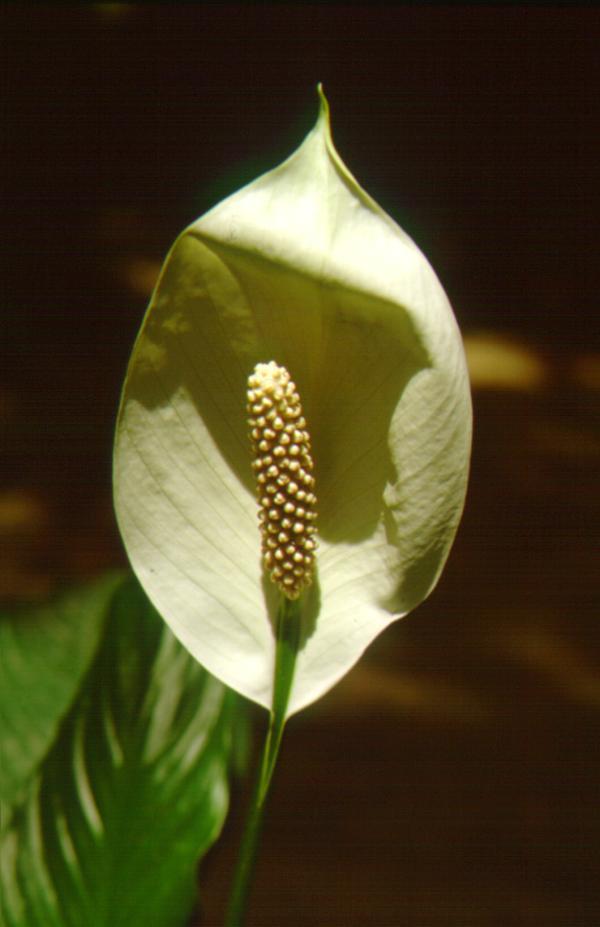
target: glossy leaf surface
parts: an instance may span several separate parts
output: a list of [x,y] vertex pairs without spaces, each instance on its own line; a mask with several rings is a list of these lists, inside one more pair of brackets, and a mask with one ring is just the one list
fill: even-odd
[[196,898],[196,862],[218,836],[226,812],[228,800],[227,772],[232,749],[232,728],[237,697],[210,676],[184,650],[147,601],[136,582],[129,581],[119,592],[110,610],[104,638],[79,697],[63,724],[58,738],[31,787],[27,800],[16,812],[1,845],[1,923],[7,927],[165,927],[183,924]]
[[3,612],[0,617],[0,799],[6,808],[11,805],[50,747],[60,723],[76,695],[80,683],[95,652],[110,602],[120,577],[110,576],[89,586],[70,591],[52,604]]

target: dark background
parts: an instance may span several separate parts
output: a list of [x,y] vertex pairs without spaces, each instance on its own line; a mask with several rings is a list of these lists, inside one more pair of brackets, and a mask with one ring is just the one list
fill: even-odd
[[[328,696],[291,722],[275,786],[258,872],[251,925],[417,927],[594,927],[600,922],[598,805],[600,702],[597,559],[600,353],[598,315],[600,13],[592,8],[514,6],[489,8],[287,4],[182,6],[105,4],[73,6],[5,5],[0,12],[3,220],[1,290],[3,358],[0,370],[0,414],[5,435],[0,499],[1,593],[10,600],[46,597],[62,585],[124,562],[110,502],[110,454],[116,407],[127,358],[162,257],[178,232],[215,202],[289,154],[313,124],[317,110],[315,84],[322,81],[331,104],[336,145],[358,180],[425,250],[448,292],[465,336],[473,373],[475,430],[472,483],[463,525],[440,587],[419,611],[387,631],[350,675]],[[245,792],[237,790],[224,837],[202,871],[205,926],[221,919]]]

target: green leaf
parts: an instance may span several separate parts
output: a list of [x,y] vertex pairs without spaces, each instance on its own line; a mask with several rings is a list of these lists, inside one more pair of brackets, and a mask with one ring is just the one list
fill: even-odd
[[115,442],[114,477],[116,514],[130,561],[147,593],[179,639],[210,672],[241,693],[270,709],[272,705],[278,596],[263,567],[245,406],[248,377],[258,363],[274,361],[287,369],[298,389],[311,439],[317,499],[317,570],[314,585],[302,598],[302,636],[287,713],[294,713],[318,698],[348,671],[379,632],[418,605],[435,586],[455,535],[464,502],[470,458],[471,412],[469,382],[460,334],[447,296],[429,263],[407,234],[370,198],[345,166],[333,144],[327,103],[321,93],[321,110],[313,131],[285,162],[212,208],[180,235],[168,256],[133,351],[123,391]]
[[16,812],[1,849],[2,924],[11,927],[165,927],[182,924],[194,903],[196,862],[219,834],[228,805],[227,778],[233,726],[239,704],[236,696],[207,674],[182,648],[148,602],[136,582],[128,581],[117,593],[107,622],[104,639],[81,693],[61,728],[60,734],[31,789],[27,802]]
[[4,804],[6,821],[7,811],[46,754],[71,703],[94,654],[110,600],[121,576],[111,575],[91,585],[67,593],[52,605],[18,610],[14,613],[0,615],[0,801]]

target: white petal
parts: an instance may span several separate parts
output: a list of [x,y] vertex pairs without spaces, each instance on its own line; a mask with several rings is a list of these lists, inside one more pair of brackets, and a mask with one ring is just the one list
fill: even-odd
[[213,209],[183,234],[171,252],[136,344],[124,390],[115,449],[115,497],[119,523],[132,564],[151,599],[189,650],[214,674],[251,699],[270,706],[274,647],[272,624],[277,596],[259,567],[259,539],[244,408],[246,379],[257,362],[274,360],[288,368],[300,391],[313,441],[319,503],[318,581],[305,603],[305,636],[290,702],[290,714],[316,699],[346,672],[385,625],[413,608],[429,593],[441,571],[462,510],[470,449],[470,398],[462,345],[451,309],[433,270],[407,235],[361,190],[333,149],[325,100],[316,126],[294,156]]

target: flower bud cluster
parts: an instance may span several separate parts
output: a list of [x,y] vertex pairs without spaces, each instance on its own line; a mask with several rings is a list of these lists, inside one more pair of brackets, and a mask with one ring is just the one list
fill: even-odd
[[253,467],[256,477],[263,560],[270,577],[288,599],[296,599],[304,588],[311,584],[314,570],[316,521],[313,467],[309,438],[297,390],[287,370],[274,362],[257,364],[248,381],[248,414],[253,453]]

